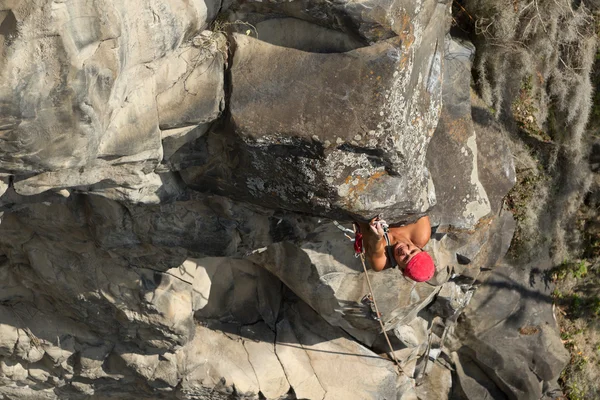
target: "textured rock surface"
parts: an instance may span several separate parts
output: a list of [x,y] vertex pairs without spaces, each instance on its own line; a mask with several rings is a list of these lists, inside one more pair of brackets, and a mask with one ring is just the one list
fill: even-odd
[[[230,121],[222,130],[209,133],[207,139],[197,144],[196,153],[200,154],[181,171],[184,181],[194,188],[209,188],[236,198],[265,205],[347,219],[351,216],[365,219],[384,211],[390,220],[406,220],[409,216],[427,211],[436,201],[424,162],[427,145],[436,125],[441,104],[441,69],[447,7],[441,4],[435,6],[427,25],[413,28],[405,35],[343,53],[314,53],[272,45],[245,35],[235,34],[235,49],[231,69]],[[268,109],[269,118],[263,118]],[[225,154],[222,147],[230,148]]]
[[[332,223],[317,228],[300,247],[288,242],[271,244],[265,251],[250,257],[254,262],[269,270],[322,316],[328,323],[342,328],[365,344],[371,345],[380,329],[379,324],[367,317],[371,310],[360,302],[369,291],[360,260],[354,257],[351,243]],[[396,269],[389,269],[379,273],[368,271],[386,330],[392,329],[401,324],[408,324],[415,318],[419,310],[428,305],[438,289],[427,283],[417,283],[405,277]]]
[[[299,398],[342,399],[346,398],[371,399],[375,393],[378,398],[391,398],[398,394],[397,383],[399,378],[394,370],[393,364],[381,358],[352,340],[337,328],[330,326],[306,305],[294,305],[285,311],[286,319],[279,323],[277,327],[278,342],[276,348],[288,377],[301,382],[300,386],[292,385],[308,392],[306,394],[295,392]],[[304,365],[296,361],[297,358],[304,359]],[[336,365],[335,370],[330,367]],[[356,385],[357,380],[360,384]]]
[[[0,5],[0,387],[0,397],[24,399],[260,399],[445,399],[455,395],[477,400],[486,396],[517,398],[549,392],[565,358],[561,351],[549,357],[540,349],[559,346],[546,305],[509,281],[524,282],[526,277],[504,266],[480,289],[462,321],[457,322],[476,288],[508,249],[515,222],[500,204],[515,180],[512,159],[501,132],[470,91],[470,45],[447,38],[450,2],[433,0],[242,2],[151,0],[133,3],[104,0],[38,3],[11,0]],[[397,375],[379,325],[361,300],[368,291],[365,275],[347,237],[326,218],[365,219],[382,212],[387,222],[409,222],[428,212],[435,226],[427,249],[436,261],[436,277],[427,283],[413,283],[396,270],[368,274],[403,374]],[[505,353],[496,346],[511,348],[519,354]]]
[[371,43],[392,37],[396,35],[409,42],[418,41],[418,34],[429,22],[439,2],[430,0],[419,0],[415,1],[401,0],[369,0],[358,3],[347,1],[343,1],[336,3],[322,3],[317,1],[307,0],[296,1],[288,3],[278,2],[263,2],[259,0],[252,0],[233,5],[233,9],[246,13],[253,13],[266,14],[274,12],[316,24],[330,27],[361,38]]
[[[569,354],[562,345],[553,314],[549,292],[544,283],[517,267],[505,264],[494,269],[489,277],[477,292],[464,315],[465,319],[459,326],[457,332],[462,344],[457,353],[462,365],[470,359],[476,366],[459,372],[461,386],[466,393],[503,392],[508,398],[531,399],[538,399],[555,389],[555,382],[569,359]],[[493,382],[483,381],[478,385],[473,384],[482,371]]]
[[471,117],[470,87],[463,84],[470,80],[471,58],[474,50],[448,37],[445,44],[446,48],[444,67],[443,99],[444,105],[437,130],[428,149],[428,159],[435,186],[440,193],[445,193],[444,197],[439,199],[440,204],[437,210],[442,210],[443,214],[438,215],[435,209],[431,218],[438,223],[464,229],[472,229],[479,220],[490,213],[491,209],[486,191],[480,180],[478,169],[478,156],[477,137]]
[[[194,48],[189,40],[207,26],[207,6],[203,1],[183,2],[144,1],[135,5],[101,0],[92,2],[70,1],[46,4],[41,8],[35,2],[24,1],[8,5],[7,15],[15,19],[17,29],[5,36],[11,39],[2,41],[1,82],[3,144],[0,170],[17,175],[15,189],[22,194],[33,194],[53,188],[74,187],[96,192],[97,185],[118,189],[132,187],[141,190],[159,187],[161,178],[150,173],[162,159],[161,130],[215,120],[220,115],[223,99],[224,38],[214,47]],[[131,201],[144,201],[143,197]]]
[[437,225],[433,238],[427,248],[433,253],[439,271],[441,266],[447,266],[449,271],[475,279],[481,269],[491,268],[508,250],[515,227],[511,215],[501,209],[502,199],[515,183],[515,171],[505,132],[500,130],[487,111],[481,109],[481,102],[465,83],[471,80],[471,61],[474,49],[470,43],[458,41],[447,37],[444,67],[444,104],[438,126],[428,149],[428,163],[436,189],[438,203],[429,215],[433,225]]

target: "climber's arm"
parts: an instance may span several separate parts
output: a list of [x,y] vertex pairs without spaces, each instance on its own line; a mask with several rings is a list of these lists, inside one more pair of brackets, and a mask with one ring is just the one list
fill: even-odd
[[383,237],[384,234],[383,229],[380,224],[376,224],[376,217],[370,221],[370,224],[362,223],[360,224],[360,228],[363,233],[363,244],[365,248],[365,254],[367,260],[374,271],[381,271],[387,266],[387,258],[385,252],[386,241]]
[[413,243],[420,248],[422,248],[429,242],[431,235],[431,227],[430,220],[428,216],[424,216],[414,223],[411,230],[410,236]]

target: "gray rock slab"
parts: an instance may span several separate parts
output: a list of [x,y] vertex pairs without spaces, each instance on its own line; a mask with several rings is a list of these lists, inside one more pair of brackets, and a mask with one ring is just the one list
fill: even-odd
[[432,362],[421,385],[417,386],[415,391],[419,400],[446,400],[450,398],[453,381],[452,383],[452,374],[450,370],[436,362]]
[[[450,229],[446,226],[439,226],[432,238],[425,248],[434,258],[438,272],[437,276],[442,268],[447,267],[454,273],[469,277],[474,280],[479,275],[481,270],[490,270],[506,253],[511,243],[515,228],[515,222],[510,212],[501,209],[499,213],[483,219],[474,230],[464,230]],[[443,284],[444,281],[431,280],[437,284]]]
[[[430,217],[434,224],[449,225],[462,229],[473,229],[480,219],[488,215],[491,210],[487,193],[480,180],[478,168],[479,151],[476,134],[471,117],[470,83],[471,71],[471,60],[474,50],[473,46],[469,44],[465,45],[453,40],[448,36],[445,41],[446,51],[444,57],[443,104],[440,120],[427,151],[428,163],[436,190],[438,203]],[[495,145],[491,143],[484,143],[489,146]]]
[[8,190],[9,186],[9,177],[1,177],[0,175],[0,197]]
[[397,326],[393,331],[395,336],[406,346],[410,348],[418,347],[427,342],[428,336],[428,323],[424,318],[417,317],[408,323]]
[[19,324],[13,311],[6,307],[0,307],[0,356],[4,357],[11,356],[19,339],[19,335],[18,328]]
[[284,314],[286,319],[277,324],[277,333],[276,352],[296,393],[299,398],[324,399],[387,399],[396,397],[398,377],[391,361],[380,357],[354,341],[340,329],[330,326],[309,307],[301,303],[296,303],[286,310]]
[[295,333],[288,320],[282,320],[277,325],[277,342],[275,347],[278,358],[282,365],[295,394],[301,398],[318,399],[323,399],[326,393],[315,372],[311,364],[311,360],[301,345]]
[[481,284],[464,314],[465,318],[458,326],[457,332],[462,341],[461,351],[472,359],[479,369],[483,371],[507,397],[522,399],[540,399],[543,394],[542,388],[545,382],[554,382],[570,358],[562,344],[552,310],[552,300],[549,289],[545,287],[544,282],[535,279],[523,268],[506,264],[502,264],[494,269],[489,278]]
[[508,398],[485,373],[477,365],[468,355],[464,353],[452,353],[452,359],[456,372],[457,379],[454,383],[452,390],[453,397],[461,400],[490,398],[493,399],[506,399]]
[[163,1],[145,0],[134,5],[105,0],[90,3],[60,3],[39,7],[31,2],[8,3],[2,11],[10,19],[4,26],[11,40],[1,40],[2,59],[0,77],[0,97],[3,106],[0,125],[3,133],[0,170],[15,176],[16,191],[24,195],[32,195],[44,190],[72,187],[80,191],[93,191],[131,203],[164,201],[162,190],[171,193],[173,182],[154,173],[163,156],[161,129],[211,122],[219,117],[224,105],[225,39],[218,33],[202,46],[195,46],[192,36],[207,26],[208,8],[214,8],[213,1]]
[[241,327],[240,335],[245,339],[243,343],[248,355],[249,360],[256,374],[261,391],[264,396],[269,399],[279,398],[285,395],[289,391],[290,387],[287,377],[275,351],[275,332],[264,323],[260,322],[253,325]]
[[176,352],[178,367],[183,377],[178,391],[179,395],[185,398],[201,397],[214,391],[229,396],[235,390],[238,395],[252,397],[257,397],[260,387],[258,379],[248,358],[248,354],[241,339],[236,335],[227,334],[198,325],[193,340]]
[[80,353],[80,360],[81,370],[79,374],[82,377],[94,380],[109,376],[106,372],[103,367],[105,361],[113,347],[111,343],[106,343],[99,346],[89,346],[84,348]]
[[497,213],[502,206],[504,198],[516,182],[516,176],[513,156],[508,143],[507,133],[495,119],[483,101],[475,93],[471,91],[471,113],[476,134],[477,147],[479,151],[478,164],[478,170],[479,178],[487,193],[491,208],[493,213]]
[[173,175],[168,173],[158,174],[153,172],[145,173],[141,164],[137,163],[126,165],[113,166],[104,162],[99,162],[89,168],[66,169],[42,173],[26,178],[15,178],[14,189],[19,195],[28,196],[36,195],[49,190],[58,190],[69,189],[96,194],[128,203],[136,203],[155,204],[175,199],[184,190]]
[[454,282],[446,282],[441,288],[436,297],[436,299],[429,309],[429,311],[436,315],[446,318],[453,316],[458,311],[465,306],[468,299],[462,289]]
[[[281,212],[276,219],[273,211],[256,211],[215,196],[158,206],[126,206],[105,198],[94,196],[71,195],[63,204],[42,204],[30,205],[5,215],[0,226],[0,252],[10,255],[11,267],[0,267],[3,301],[32,301],[34,292],[57,300],[52,307],[77,320],[84,320],[102,335],[119,335],[124,341],[136,337],[147,345],[163,348],[185,344],[193,335],[193,312],[203,309],[207,317],[249,323],[263,320],[273,328],[279,311],[281,282],[267,271],[244,260],[212,260],[188,255],[221,255],[246,253],[248,249],[273,243],[274,238],[296,237],[311,228],[310,218],[294,217]],[[208,303],[213,289],[213,303]]]
[[161,64],[157,73],[157,105],[159,126],[161,130],[170,129],[186,126],[194,126],[216,120],[219,116],[224,107],[224,74],[226,47],[226,37],[220,32],[204,31],[199,35],[201,39],[197,45],[180,46],[170,57],[171,59]]

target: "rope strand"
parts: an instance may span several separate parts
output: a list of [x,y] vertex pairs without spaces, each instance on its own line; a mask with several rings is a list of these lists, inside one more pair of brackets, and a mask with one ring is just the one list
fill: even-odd
[[368,275],[364,257],[364,248],[362,244],[362,235],[360,235],[360,230],[356,223],[353,224],[354,231],[344,227],[336,221],[333,221],[334,225],[343,232],[346,237],[352,240],[345,232],[353,233],[355,236],[354,243],[355,252],[355,257],[360,257],[363,268],[368,285],[370,294],[377,314],[377,318],[380,324],[383,333],[390,350],[391,357],[398,368],[396,371],[398,375],[404,372],[399,362],[396,357],[392,346],[382,321],[380,317],[381,317],[375,298],[369,276]]
[[373,291],[371,284],[370,279],[368,275],[364,258],[364,253],[360,253],[360,257],[363,268],[373,302],[381,328],[390,350],[391,356],[396,365],[398,369],[399,374],[404,372],[399,362],[396,357],[392,346],[382,321],[380,317],[381,315],[378,308]]

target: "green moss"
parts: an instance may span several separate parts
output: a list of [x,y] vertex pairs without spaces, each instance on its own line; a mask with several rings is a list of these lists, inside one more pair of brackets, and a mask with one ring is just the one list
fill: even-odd
[[582,260],[572,268],[572,271],[573,275],[576,279],[580,279],[586,276],[587,274],[587,265],[585,260]]
[[541,163],[537,162],[536,168],[516,168],[516,183],[505,197],[505,205],[512,213],[517,224],[510,248],[510,254],[517,259],[520,255],[527,254],[526,247],[530,239],[525,232],[527,227],[530,223],[528,220],[530,214],[528,212],[532,204],[535,204],[536,198],[539,194],[542,187],[545,186],[548,179],[548,175],[543,170]]
[[534,94],[533,77],[530,75],[526,75],[521,82],[521,85],[518,96],[514,100],[511,109],[516,122],[521,131],[527,134],[535,136],[544,141],[550,141],[551,139],[547,133],[540,129],[540,125],[537,119],[538,110],[535,105],[539,99],[536,99]]

